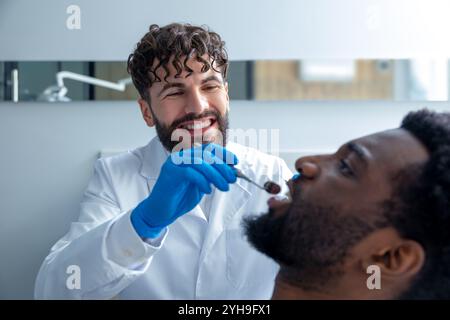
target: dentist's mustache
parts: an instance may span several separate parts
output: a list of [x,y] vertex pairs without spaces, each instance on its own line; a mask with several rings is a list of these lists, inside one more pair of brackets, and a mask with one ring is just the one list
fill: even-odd
[[208,117],[214,117],[216,121],[222,117],[220,113],[218,111],[214,110],[208,110],[200,114],[190,113],[183,117],[174,121],[170,126],[170,130],[174,130],[181,124],[188,121],[192,121],[197,120]]

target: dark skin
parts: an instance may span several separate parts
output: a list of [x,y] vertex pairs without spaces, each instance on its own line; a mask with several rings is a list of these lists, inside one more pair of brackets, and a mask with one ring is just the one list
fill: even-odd
[[[327,204],[336,208],[338,213],[344,215],[356,212],[369,218],[382,213],[377,204],[392,197],[393,188],[391,180],[393,175],[413,164],[424,164],[429,158],[427,150],[414,136],[404,129],[395,129],[374,134],[354,140],[342,146],[335,154],[305,157],[298,159],[295,164],[297,171],[301,173],[301,178],[288,183],[292,191],[300,187],[302,191],[302,198],[311,203]],[[425,252],[421,245],[415,241],[401,237],[394,227],[386,227],[371,233],[351,248],[341,268],[345,273],[321,292],[304,291],[284,279],[279,272],[272,299],[393,299],[406,289],[421,269],[425,260]],[[368,290],[366,283],[369,276],[366,271],[369,265],[378,265],[381,272],[381,290]],[[269,206],[274,209],[276,215],[284,215],[290,203],[270,199]]]

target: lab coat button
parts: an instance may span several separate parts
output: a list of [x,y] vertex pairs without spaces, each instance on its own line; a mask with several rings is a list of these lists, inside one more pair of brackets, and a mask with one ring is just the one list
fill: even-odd
[[129,257],[133,256],[133,252],[129,249],[124,249],[123,252],[124,256]]

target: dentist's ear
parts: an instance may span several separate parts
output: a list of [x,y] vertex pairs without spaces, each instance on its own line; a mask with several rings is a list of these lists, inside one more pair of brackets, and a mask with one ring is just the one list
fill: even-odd
[[150,109],[150,107],[146,100],[142,98],[139,98],[138,101],[144,121],[146,122],[147,126],[152,127],[154,126],[154,122],[153,115]]
[[225,82],[224,87],[227,94],[227,99],[229,102],[229,87],[228,82]]
[[[230,99],[229,98],[229,89],[228,82],[225,82],[224,86],[226,93],[226,94],[227,101],[228,103]],[[227,111],[231,110],[230,109],[230,107],[229,102],[227,106]]]

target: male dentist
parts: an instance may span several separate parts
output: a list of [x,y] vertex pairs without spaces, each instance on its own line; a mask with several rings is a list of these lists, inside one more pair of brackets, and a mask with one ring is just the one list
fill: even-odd
[[[236,177],[234,166],[261,185],[269,179],[281,185],[293,175],[281,159],[238,144],[226,143],[229,103],[226,75],[228,62],[224,44],[219,35],[204,28],[184,24],[172,24],[162,27],[153,24],[128,59],[128,70],[140,95],[139,103],[146,125],[156,127],[157,135],[148,145],[120,155],[98,160],[81,204],[79,220],[73,223],[68,233],[54,245],[42,265],[36,280],[35,295],[37,299],[220,299],[267,299],[271,297],[278,268],[277,264],[251,247],[244,238],[241,221],[246,216],[266,211],[267,193]],[[202,146],[186,149],[186,142],[200,142]],[[193,160],[180,163],[174,155]],[[78,277],[78,283],[73,277],[75,271]],[[178,152],[181,145],[183,152]]]

